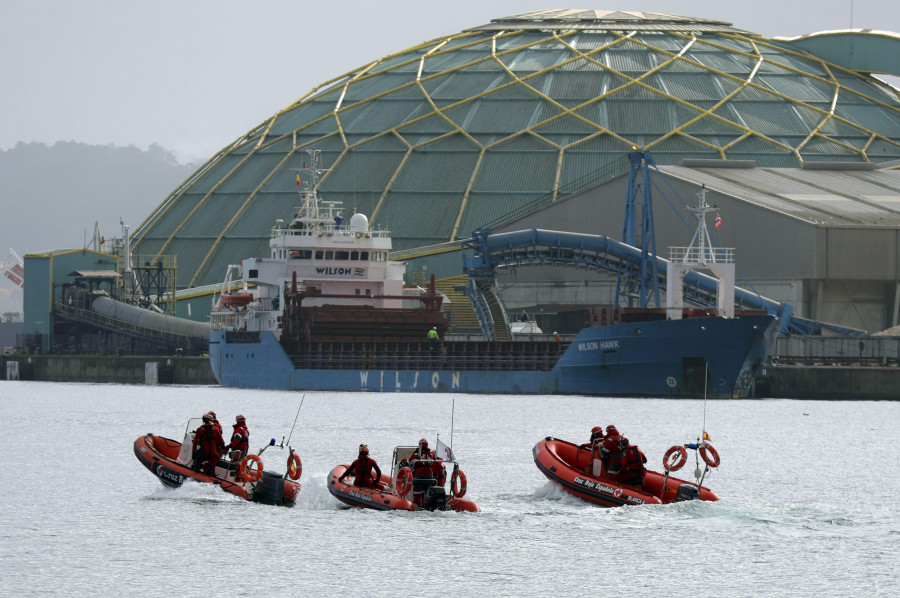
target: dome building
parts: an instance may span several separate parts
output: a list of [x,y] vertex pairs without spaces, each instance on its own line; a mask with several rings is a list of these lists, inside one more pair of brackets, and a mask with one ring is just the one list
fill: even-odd
[[[887,47],[896,55],[896,34],[851,32],[788,39],[763,37],[720,21],[665,14],[590,10],[544,10],[498,19],[369,62],[318,87],[223,148],[169,196],[133,234],[134,253],[177,257],[179,289],[220,283],[229,264],[268,253],[269,230],[277,218],[288,218],[297,204],[298,173],[309,159],[307,150],[320,149],[324,169],[317,191],[326,199],[343,201],[345,210],[367,214],[371,227],[388,229],[412,272],[428,272],[448,281],[462,273],[460,255],[421,250],[469,238],[475,229],[514,230],[531,227],[621,236],[628,154],[634,148],[648,150],[681,196],[689,199],[704,184],[726,220],[722,244],[737,248],[739,268],[775,299],[797,302],[798,312],[877,330],[897,322],[900,178],[887,168],[900,164],[900,98],[896,89],[870,75],[898,68],[883,58]],[[608,299],[603,275],[544,272],[507,274],[511,307],[574,306]],[[690,237],[663,208],[657,209],[657,246],[686,245]],[[846,282],[865,289],[866,313],[848,314],[855,299]],[[860,255],[874,257],[879,264],[860,267]],[[853,43],[854,54],[841,50]]]

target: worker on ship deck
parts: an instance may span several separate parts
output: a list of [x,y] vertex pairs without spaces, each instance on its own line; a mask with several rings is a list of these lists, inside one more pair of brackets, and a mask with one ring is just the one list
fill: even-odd
[[436,327],[433,327],[427,334],[427,339],[429,343],[429,350],[434,351],[438,347],[440,339]]

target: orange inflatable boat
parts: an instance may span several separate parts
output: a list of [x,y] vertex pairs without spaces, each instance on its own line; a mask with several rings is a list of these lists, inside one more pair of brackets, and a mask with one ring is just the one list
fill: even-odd
[[137,438],[133,445],[136,458],[167,487],[177,488],[189,480],[217,485],[227,492],[249,501],[282,506],[293,506],[301,487],[297,481],[302,474],[302,463],[298,455],[288,446],[287,473],[281,474],[265,470],[259,455],[271,446],[276,446],[274,439],[256,455],[250,454],[239,462],[220,461],[215,470],[215,476],[192,469],[192,457],[191,452],[193,431],[202,423],[200,419],[193,419],[188,422],[183,443],[148,433]]
[[566,491],[583,499],[605,507],[615,507],[627,505],[662,504],[690,500],[717,501],[719,496],[702,486],[702,481],[709,469],[719,465],[719,455],[711,445],[705,444],[690,446],[699,449],[705,463],[705,468],[698,484],[674,477],[670,473],[681,468],[687,460],[687,448],[676,445],[669,450],[664,458],[665,473],[647,470],[642,485],[633,485],[614,481],[601,472],[597,476],[593,472],[593,451],[589,448],[551,437],[547,437],[536,444],[533,449],[534,461],[538,468],[546,477]]
[[412,463],[438,463],[446,468],[449,481],[449,490],[443,485],[438,484],[435,478],[415,478],[410,467],[401,466],[401,461],[407,460],[417,447],[398,446],[394,450],[391,474],[382,473],[376,488],[366,488],[355,486],[350,476],[339,482],[340,476],[347,470],[349,464],[337,465],[330,473],[327,485],[330,493],[340,501],[351,506],[380,510],[407,510],[411,511],[428,510],[446,510],[476,512],[481,511],[474,501],[464,498],[467,490],[467,478],[455,460],[417,460]]

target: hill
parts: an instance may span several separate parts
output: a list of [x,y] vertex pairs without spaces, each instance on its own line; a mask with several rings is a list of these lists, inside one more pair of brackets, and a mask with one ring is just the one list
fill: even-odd
[[[0,259],[5,262],[9,247],[21,255],[54,249],[81,248],[87,244],[97,222],[103,235],[108,237],[121,235],[120,218],[134,230],[176,187],[197,169],[197,164],[179,164],[168,150],[154,144],[145,150],[132,146],[100,146],[71,142],[58,142],[51,146],[40,143],[20,143],[10,150],[0,150]],[[4,310],[21,309],[7,304],[18,293],[0,292],[0,307]],[[0,290],[12,291],[13,285],[3,277]]]

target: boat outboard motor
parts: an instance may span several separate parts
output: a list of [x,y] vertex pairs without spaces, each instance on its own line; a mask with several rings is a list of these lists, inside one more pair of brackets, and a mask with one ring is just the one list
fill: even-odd
[[700,499],[700,491],[695,485],[689,484],[681,484],[677,490],[675,502],[677,502]]
[[423,507],[431,511],[438,510],[446,510],[447,506],[447,497],[445,487],[435,485],[426,490],[423,502]]
[[264,504],[280,506],[283,504],[284,482],[284,478],[279,474],[263,470],[261,479],[255,485],[255,491],[253,495],[253,500]]

